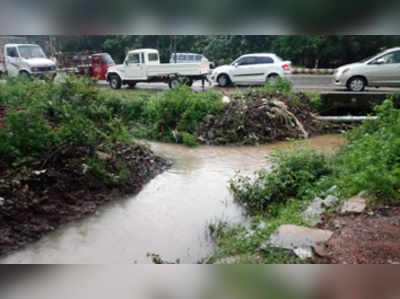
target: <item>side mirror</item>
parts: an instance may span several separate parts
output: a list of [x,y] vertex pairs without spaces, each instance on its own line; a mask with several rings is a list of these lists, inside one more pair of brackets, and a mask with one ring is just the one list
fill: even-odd
[[381,59],[376,60],[374,63],[374,64],[378,65],[385,64],[385,60],[381,58]]
[[240,65],[238,63],[234,63],[233,65],[234,67],[238,67]]
[[123,63],[128,66],[129,64],[127,60]]

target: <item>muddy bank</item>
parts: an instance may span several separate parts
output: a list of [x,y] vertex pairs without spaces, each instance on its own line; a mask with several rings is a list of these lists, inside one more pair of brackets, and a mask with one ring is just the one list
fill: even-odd
[[349,214],[345,215],[335,214],[324,219],[323,223],[318,226],[321,228],[328,229],[334,232],[333,236],[324,247],[316,261],[318,263],[349,264],[400,264],[400,207],[396,207],[388,207],[372,208],[361,215]]
[[[0,161],[0,255],[15,250],[39,239],[46,234],[54,230],[61,225],[79,219],[96,212],[99,207],[107,202],[118,199],[126,195],[138,193],[145,184],[168,167],[170,162],[155,155],[151,150],[141,145],[125,145],[117,144],[112,150],[99,148],[94,154],[90,147],[73,147],[66,145],[57,147],[41,159],[28,166],[14,168],[4,161]],[[100,173],[94,169],[95,165],[88,166],[88,157],[96,157],[96,163],[101,163],[108,174]]]
[[290,139],[304,139],[323,134],[339,132],[349,128],[343,125],[319,120],[314,116],[316,112],[309,97],[303,93],[292,93],[288,94],[276,93],[268,93],[256,90],[253,90],[241,95],[229,95],[229,103],[222,113],[218,115],[207,115],[201,123],[197,133],[199,142],[213,145],[236,144],[246,145],[265,144]]

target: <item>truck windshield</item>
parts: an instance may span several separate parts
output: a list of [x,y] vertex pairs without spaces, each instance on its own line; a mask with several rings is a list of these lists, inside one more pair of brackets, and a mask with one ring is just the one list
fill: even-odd
[[19,54],[20,52],[21,57],[28,59],[35,58],[46,58],[46,57],[42,50],[39,46],[35,45],[20,45],[22,46],[18,46]]

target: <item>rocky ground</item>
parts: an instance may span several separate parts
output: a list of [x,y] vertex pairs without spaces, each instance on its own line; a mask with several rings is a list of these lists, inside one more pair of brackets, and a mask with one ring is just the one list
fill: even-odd
[[197,132],[199,142],[212,145],[236,144],[245,145],[264,144],[288,139],[289,138],[297,139],[306,138],[330,132],[336,132],[346,129],[344,125],[334,124],[318,120],[314,115],[314,110],[312,106],[311,99],[306,95],[302,93],[290,94],[268,93],[256,91],[251,91],[245,94],[225,96],[224,100],[229,103],[224,111],[219,115],[215,116],[211,115],[206,116]]
[[[98,151],[92,154],[90,147],[77,148],[64,145],[56,148],[42,159],[29,166],[14,168],[0,160],[0,255],[17,249],[40,238],[47,233],[54,230],[61,225],[94,213],[104,203],[121,198],[125,195],[137,194],[147,182],[169,166],[169,162],[155,155],[147,148],[141,145],[134,144],[130,145],[117,145],[111,150]],[[88,156],[95,156],[106,165],[107,175],[96,173],[89,169],[86,163]]]

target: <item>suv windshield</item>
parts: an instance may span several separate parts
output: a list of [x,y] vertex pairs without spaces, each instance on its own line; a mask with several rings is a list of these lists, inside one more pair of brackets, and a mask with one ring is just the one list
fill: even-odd
[[105,64],[115,64],[112,58],[109,54],[103,54],[102,57],[102,62]]
[[21,56],[22,57],[26,59],[37,58],[46,58],[46,57],[42,50],[39,46],[35,45],[22,45],[17,47]]

